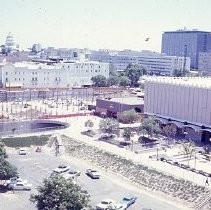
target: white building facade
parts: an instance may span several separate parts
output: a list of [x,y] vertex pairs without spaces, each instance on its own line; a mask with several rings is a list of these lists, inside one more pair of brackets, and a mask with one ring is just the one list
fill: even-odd
[[92,83],[91,79],[93,76],[102,75],[108,78],[109,74],[109,63],[91,62],[79,62],[74,62],[57,63],[49,65],[38,63],[39,64],[34,63],[24,62],[12,64],[8,63],[0,66],[1,84],[5,87],[17,86],[25,88],[36,88],[34,89],[41,88],[66,88],[86,86],[91,85]]
[[137,64],[145,66],[147,69],[148,73],[160,75],[169,75],[167,76],[173,75],[174,70],[183,70],[190,71],[190,58],[188,57],[168,56],[164,54],[151,52],[145,51],[147,52],[137,52],[131,53],[134,51],[130,51],[129,53],[124,52],[119,52],[119,54],[117,55],[111,55],[105,52],[98,51],[94,51],[91,55],[91,59],[96,61],[107,62],[111,63],[117,71],[124,71],[130,63],[131,64]]
[[[170,121],[175,121],[181,127],[190,127],[199,132],[200,131],[207,139],[211,138],[211,78],[201,78],[197,77],[187,78],[182,78],[156,77],[146,79],[145,86],[145,95],[144,112],[145,114],[155,116],[159,118],[163,118]],[[206,131],[208,133],[205,135]]]

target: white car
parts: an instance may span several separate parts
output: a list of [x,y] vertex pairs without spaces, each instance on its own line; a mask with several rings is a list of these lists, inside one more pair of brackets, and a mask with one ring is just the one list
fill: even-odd
[[115,201],[111,199],[106,199],[102,200],[98,205],[97,203],[96,209],[99,210],[107,210],[109,206],[110,206],[115,203]]
[[19,155],[26,155],[27,154],[27,150],[24,148],[20,148],[19,151]]
[[58,168],[53,169],[53,172],[55,172],[59,174],[67,172],[70,168],[70,166],[65,165],[61,165],[57,167]]
[[109,210],[126,210],[127,209],[127,205],[126,204],[116,203],[114,204],[109,205]]
[[7,186],[9,190],[31,190],[32,185],[27,183],[22,182],[19,182],[15,183],[11,183],[7,185],[9,186]]
[[74,179],[79,176],[80,176],[81,172],[79,171],[74,170],[70,169],[68,172],[63,174],[63,177],[66,179],[70,179],[68,178]]
[[97,170],[91,169],[87,169],[86,172],[86,174],[92,178],[93,179],[99,179],[100,178],[100,174]]

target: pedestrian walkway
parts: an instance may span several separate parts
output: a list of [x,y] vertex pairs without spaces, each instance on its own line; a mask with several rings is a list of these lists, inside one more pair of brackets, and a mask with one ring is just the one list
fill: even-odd
[[[72,118],[60,119],[66,122],[70,123],[70,127],[66,129],[58,131],[62,135],[66,135],[72,138],[74,138],[99,148],[113,153],[134,161],[134,162],[142,164],[152,168],[172,175],[179,178],[182,178],[195,183],[198,185],[205,186],[206,178],[205,176],[187,170],[174,165],[169,164],[165,162],[154,160],[149,158],[148,156],[157,155],[157,151],[147,152],[139,154],[136,154],[129,149],[121,148],[103,141],[97,141],[98,137],[89,137],[80,133],[86,129],[84,125],[85,121],[89,119],[93,121],[94,125],[93,130],[98,130],[101,118],[94,116],[86,116],[84,117]],[[176,147],[175,149],[167,149],[167,153],[173,157],[174,154],[178,154],[180,148]],[[162,150],[162,154],[166,155],[166,152]],[[206,187],[211,188],[211,186],[206,184]],[[211,182],[211,178],[208,178],[210,184]],[[193,161],[190,161],[190,164],[193,164],[194,159]],[[198,168],[200,163],[197,162]],[[211,162],[210,165],[211,167]]]

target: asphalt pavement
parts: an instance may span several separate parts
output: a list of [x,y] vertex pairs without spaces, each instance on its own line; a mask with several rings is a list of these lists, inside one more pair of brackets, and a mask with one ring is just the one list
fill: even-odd
[[141,210],[141,208],[151,208],[154,210],[178,210],[182,207],[177,207],[171,203],[164,202],[164,201],[139,192],[134,187],[130,187],[121,180],[115,179],[108,173],[100,172],[102,175],[99,180],[94,180],[87,176],[85,172],[87,168],[92,168],[92,166],[87,164],[82,161],[69,157],[64,159],[58,156],[57,157],[49,150],[46,152],[36,153],[34,148],[29,148],[26,156],[21,156],[18,154],[18,150],[12,149],[8,150],[9,157],[9,161],[17,167],[19,172],[22,179],[27,179],[33,186],[32,191],[15,191],[15,193],[10,192],[4,193],[0,193],[0,210],[22,210],[29,209],[33,210],[37,208],[33,205],[35,204],[30,203],[29,198],[31,193],[36,193],[36,187],[42,184],[43,179],[49,176],[54,168],[61,164],[67,164],[78,170],[82,172],[80,177],[77,178],[77,182],[83,189],[88,191],[91,196],[91,203],[94,207],[103,199],[109,198],[118,201],[125,195],[131,194],[137,196],[138,198],[135,204],[128,208],[130,210]]

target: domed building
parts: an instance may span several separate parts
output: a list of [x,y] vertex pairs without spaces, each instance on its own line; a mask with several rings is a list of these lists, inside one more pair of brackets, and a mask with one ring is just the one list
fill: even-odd
[[17,50],[15,43],[15,41],[13,35],[12,36],[11,32],[7,35],[5,45],[5,49],[7,52],[11,52],[12,51]]

